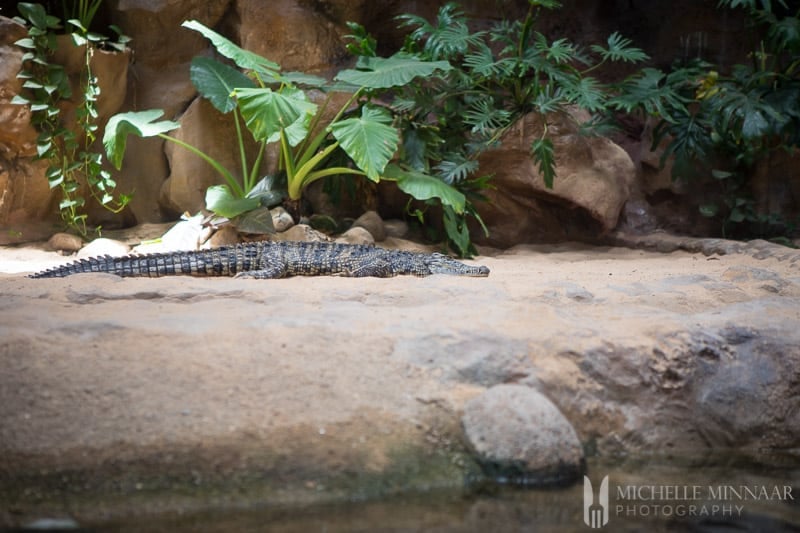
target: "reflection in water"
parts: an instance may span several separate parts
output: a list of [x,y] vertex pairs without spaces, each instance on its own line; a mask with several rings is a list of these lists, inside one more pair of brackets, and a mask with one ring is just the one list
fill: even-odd
[[[569,486],[546,489],[523,489],[494,485],[483,485],[469,490],[418,494],[384,500],[319,506],[274,509],[262,505],[246,510],[199,513],[187,516],[154,518],[146,521],[134,520],[108,526],[116,531],[190,532],[243,532],[272,531],[289,533],[400,532],[436,532],[447,533],[544,531],[549,532],[592,531],[584,522],[584,482]],[[800,462],[795,458],[774,467],[731,465],[713,467],[642,462],[611,465],[589,461],[589,474],[596,499],[602,477],[609,476],[608,524],[599,531],[683,531],[706,532],[729,531],[800,531]]]

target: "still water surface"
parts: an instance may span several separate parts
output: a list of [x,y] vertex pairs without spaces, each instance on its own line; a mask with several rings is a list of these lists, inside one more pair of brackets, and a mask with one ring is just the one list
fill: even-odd
[[[435,491],[375,501],[350,502],[338,504],[274,509],[265,502],[234,511],[209,511],[180,516],[165,516],[126,520],[122,523],[100,525],[100,530],[170,532],[258,532],[313,533],[376,532],[394,533],[417,532],[457,533],[512,532],[553,532],[592,531],[584,522],[585,485],[582,481],[568,486],[545,489],[523,489],[493,484],[472,487],[468,490]],[[593,509],[603,509],[600,500],[602,479],[608,475],[608,504],[605,509],[608,522],[597,531],[699,532],[756,531],[771,532],[800,531],[800,460],[793,458],[770,466],[735,463],[714,466],[680,465],[642,461],[613,465],[590,460],[588,471]]]

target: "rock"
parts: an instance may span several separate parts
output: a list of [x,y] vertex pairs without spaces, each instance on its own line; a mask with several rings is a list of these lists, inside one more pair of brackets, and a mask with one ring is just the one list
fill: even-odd
[[465,405],[462,422],[467,440],[485,471],[491,477],[505,481],[539,485],[574,481],[584,471],[584,460],[582,447],[574,428],[553,403],[538,391],[522,385],[496,385]]
[[494,175],[492,182],[495,188],[484,191],[489,201],[475,204],[490,232],[488,239],[475,227],[475,242],[501,247],[507,247],[526,242],[550,242],[568,239],[594,239],[607,233],[616,226],[621,210],[628,198],[636,171],[631,159],[623,149],[606,138],[580,136],[576,121],[570,117],[552,115],[547,117],[549,134],[554,143],[557,168],[553,189],[547,189],[538,170],[530,155],[531,140],[541,137],[542,127],[541,118],[535,114],[530,114],[503,136],[501,146],[485,153],[480,159],[481,172]]
[[72,253],[76,252],[83,247],[83,240],[78,236],[68,233],[60,232],[53,235],[47,242],[49,249]]
[[459,335],[438,334],[397,340],[392,357],[405,361],[417,367],[427,369],[443,382],[460,382],[489,387],[512,381],[530,373],[530,366],[525,355],[527,351],[526,343],[476,332]]
[[[97,122],[101,127],[96,134],[101,138],[105,122],[121,108],[126,96],[128,67],[132,50],[128,49],[123,51],[95,49],[91,55],[90,64],[92,75],[96,77],[100,92],[96,102]],[[82,95],[80,85],[83,81],[86,67],[85,62],[86,50],[85,46],[76,46],[73,41],[71,35],[56,35],[56,49],[50,60],[54,63],[64,66],[65,72],[70,78],[74,97]],[[75,112],[76,106],[82,102],[76,98],[60,103],[63,118],[71,125],[76,121]]]
[[131,250],[127,244],[119,241],[106,238],[97,238],[87,244],[78,252],[76,257],[79,259],[109,255],[115,257],[123,256],[129,254]]
[[[19,157],[30,157],[36,155],[36,141],[38,134],[30,122],[30,110],[28,106],[20,105],[11,103],[12,98],[20,93],[22,89],[22,81],[16,77],[22,66],[22,60],[23,50],[12,43],[25,37],[27,32],[25,27],[8,18],[0,16],[0,157],[8,159]],[[1,187],[0,192],[6,189]]]
[[283,233],[278,233],[272,236],[272,239],[278,241],[296,241],[309,242],[330,241],[328,236],[320,232],[305,224],[298,224],[293,226]]
[[285,232],[291,227],[295,225],[295,223],[291,215],[282,207],[278,206],[270,210],[274,227],[276,232]]
[[385,231],[386,237],[399,238],[401,239],[407,237],[409,232],[409,226],[405,221],[397,219],[383,220],[383,226]]
[[[331,16],[331,9],[337,10],[337,4],[346,5],[342,0],[326,4],[324,10],[320,4],[298,2],[294,0],[279,0],[267,3],[257,0],[237,0],[236,5],[236,20],[232,23],[240,45],[277,63],[285,70],[316,71],[324,71],[345,55],[344,44],[340,36],[345,31],[344,20]],[[265,26],[264,21],[270,21]]]
[[[198,33],[181,27],[184,20],[197,20],[209,27],[215,27],[229,7],[231,0],[214,0],[210,1],[188,0],[179,2],[143,0],[114,0],[109,19],[132,39],[129,45],[137,59],[130,65],[129,88],[125,104],[125,110],[162,109],[165,119],[174,119],[187,108],[197,94],[189,76],[191,59],[206,52],[211,48],[209,42]],[[159,205],[162,187],[170,172],[165,155],[165,141],[159,138],[143,138],[129,136],[124,164],[116,179],[125,190],[134,190],[135,194],[128,208],[139,223],[172,220],[183,211],[164,212]]]
[[224,246],[234,245],[240,242],[239,234],[235,227],[229,224],[222,227],[213,234],[203,247],[204,248],[210,248]]
[[45,173],[47,162],[30,160],[36,154],[36,140],[39,134],[30,122],[31,116],[29,107],[10,103],[22,90],[22,81],[16,77],[22,66],[23,50],[12,44],[27,35],[26,27],[0,15],[0,227],[18,226],[46,219],[57,220],[54,191],[49,188]]
[[352,227],[334,240],[337,242],[349,244],[355,244],[370,245],[375,244],[375,239],[369,231],[362,227]]
[[340,222],[332,216],[325,214],[315,213],[308,218],[308,224],[314,229],[328,235],[336,233],[342,230]]
[[[11,100],[21,92],[21,81],[15,77],[22,67],[22,50],[12,44],[28,32],[22,25],[0,16],[0,174],[8,173],[8,180],[0,176],[0,225],[45,219],[56,220],[58,211],[54,199],[58,194],[58,189],[51,190],[44,174],[46,163],[42,161],[37,162],[27,159],[36,155],[36,140],[39,134],[30,122],[31,114],[28,106],[12,104]],[[129,53],[96,49],[90,60],[92,74],[97,78],[100,91],[96,104],[98,130],[94,133],[102,139],[104,124],[110,116],[119,110],[126,93]],[[81,92],[82,73],[85,68],[85,48],[73,46],[70,36],[56,35],[57,48],[50,61],[63,66],[72,86],[73,98],[58,102],[64,124],[76,131],[75,114]],[[110,212],[90,201],[88,192],[83,190],[78,193],[86,199],[86,210],[92,223],[98,222],[98,214],[105,220],[111,218]],[[6,164],[3,160],[14,161],[13,165]]]
[[179,250],[196,250],[202,238],[203,229],[203,215],[198,214],[193,217],[185,218],[171,227],[166,232],[153,242],[145,242],[137,246],[132,250],[136,253],[158,253]]
[[376,211],[371,210],[364,213],[353,222],[353,227],[360,227],[366,229],[371,234],[375,241],[379,242],[385,240],[387,234],[384,225],[383,221]]

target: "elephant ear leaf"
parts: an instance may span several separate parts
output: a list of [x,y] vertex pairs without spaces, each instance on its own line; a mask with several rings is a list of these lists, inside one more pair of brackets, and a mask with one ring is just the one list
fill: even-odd
[[269,88],[263,88],[241,89],[236,91],[236,97],[239,102],[240,110],[248,127],[256,140],[271,143],[280,139],[281,131],[285,133],[291,146],[295,146],[304,140],[308,134],[310,123],[318,108],[316,104],[308,100],[304,92],[298,89],[288,86],[279,91],[274,91]]
[[395,181],[400,189],[418,200],[427,200],[433,198],[437,198],[446,206],[451,208],[456,214],[462,214],[465,209],[466,199],[463,193],[440,179],[420,172],[406,170],[394,164],[388,164],[382,178],[391,181]]
[[378,182],[384,169],[397,150],[399,142],[399,135],[396,129],[391,126],[392,119],[389,113],[382,108],[364,105],[361,116],[343,120],[331,124],[331,132],[345,152],[371,180]]
[[231,219],[256,208],[260,206],[260,202],[258,198],[243,198],[235,196],[226,185],[215,185],[208,188],[206,192],[206,208],[211,211],[221,216]]
[[200,33],[210,41],[221,55],[233,61],[241,68],[255,71],[260,75],[272,78],[277,77],[280,70],[279,65],[259,55],[244,49],[194,19],[182,23],[182,26],[191,29]]
[[342,70],[335,78],[336,80],[356,86],[374,89],[381,89],[402,86],[407,84],[417,77],[429,77],[438,71],[445,72],[453,68],[448,61],[423,61],[407,55],[397,54],[389,58],[371,57],[364,56],[360,57],[355,69]]
[[128,135],[134,134],[140,137],[149,137],[175,130],[181,126],[177,122],[166,120],[154,122],[162,117],[164,112],[158,109],[144,111],[121,113],[111,117],[106,125],[103,142],[109,161],[119,170],[122,164]]
[[238,88],[252,88],[256,86],[252,80],[235,68],[210,58],[197,56],[193,59],[190,68],[190,79],[201,95],[209,100],[215,108],[224,114],[233,110],[236,106],[236,101],[232,95],[233,91]]

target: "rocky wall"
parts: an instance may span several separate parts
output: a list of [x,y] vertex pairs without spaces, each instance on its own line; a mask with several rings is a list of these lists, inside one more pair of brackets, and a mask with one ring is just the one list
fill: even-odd
[[[244,0],[186,1],[156,0],[109,0],[100,19],[118,25],[132,40],[125,95],[115,94],[121,111],[158,108],[183,125],[180,134],[228,159],[236,150],[228,118],[201,104],[189,79],[189,63],[194,56],[213,54],[205,38],[180,26],[184,20],[194,19],[223,33],[234,41],[281,64],[286,70],[299,70],[326,75],[346,65],[349,59],[344,49],[347,20],[362,23],[377,36],[381,53],[392,53],[401,43],[403,33],[394,17],[408,11],[432,18],[441,2],[423,3],[405,0],[376,3],[335,0],[321,2]],[[543,191],[538,185],[520,188],[501,177],[509,174],[508,159],[520,161],[511,180],[533,184],[541,182],[522,145],[489,155],[481,169],[501,176],[491,196],[494,203],[480,207],[493,234],[486,242],[502,246],[550,238],[597,236],[614,227],[629,197],[644,198],[637,176],[640,158],[638,132],[635,127],[628,139],[618,139],[631,157],[607,141],[576,141],[575,155],[562,150],[561,160],[577,161],[580,169],[561,169],[555,191]],[[542,13],[540,29],[546,33],[587,43],[601,41],[614,31],[622,31],[653,57],[652,64],[666,68],[674,59],[701,55],[714,61],[729,63],[742,58],[754,37],[742,32],[744,22],[734,14],[716,11],[714,2],[645,2],[641,0],[566,0],[562,10]],[[178,214],[202,209],[205,188],[222,180],[214,171],[179,148],[166,148],[162,140],[130,138],[124,168],[116,175],[120,191],[135,193],[125,216],[116,218],[100,211],[92,211],[93,217],[108,226],[171,220]],[[7,103],[20,89],[15,77],[21,54],[13,44],[22,30],[3,18],[0,45],[0,168],[0,225],[12,226],[38,220],[57,220],[57,208],[43,176],[43,167],[31,161],[34,133],[27,121],[27,110]],[[526,1],[493,2],[470,0],[463,2],[464,10],[484,28],[496,20],[523,17],[529,5]],[[570,189],[565,197],[558,191]]]

